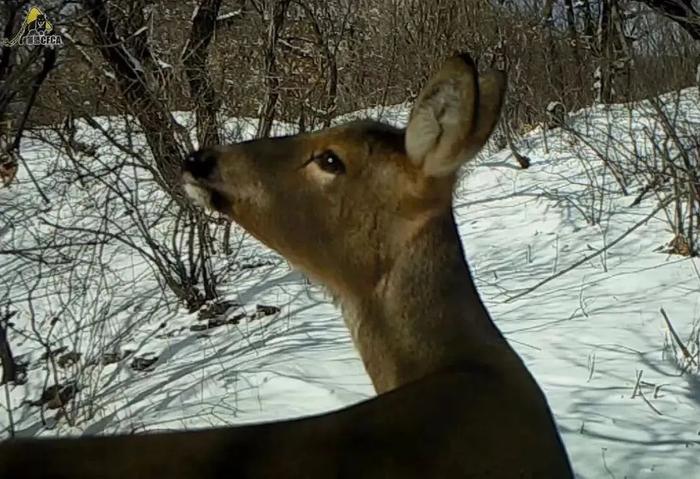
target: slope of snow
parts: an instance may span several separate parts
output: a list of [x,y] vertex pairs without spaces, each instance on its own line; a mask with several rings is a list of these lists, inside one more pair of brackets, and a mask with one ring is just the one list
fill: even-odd
[[[523,358],[546,393],[579,477],[697,477],[700,473],[700,379],[697,368],[684,374],[669,344],[668,330],[658,309],[663,307],[681,338],[687,341],[700,319],[700,261],[657,252],[673,235],[660,212],[602,255],[524,295],[518,294],[610,243],[649,215],[659,202],[651,195],[635,207],[629,207],[640,185],[630,185],[630,196],[622,196],[605,166],[590,146],[557,129],[546,133],[538,128],[520,142],[521,152],[533,160],[530,170],[519,170],[507,151],[478,159],[460,184],[455,199],[455,214],[476,283],[494,319]],[[19,312],[9,336],[16,355],[29,365],[27,384],[8,387],[15,428],[19,435],[89,434],[194,428],[272,420],[328,411],[373,396],[373,391],[338,311],[320,288],[310,285],[276,255],[239,232],[241,246],[239,257],[264,266],[232,269],[222,290],[226,298],[242,304],[227,314],[254,313],[257,304],[278,306],[281,313],[206,331],[189,330],[198,321],[162,293],[148,264],[120,243],[109,242],[101,251],[100,261],[110,266],[105,275],[79,269],[60,273],[60,263],[43,266],[3,252],[0,259],[0,301],[9,298]],[[64,160],[38,141],[31,143],[26,156],[33,172],[53,202],[52,208],[42,207],[24,168],[13,190],[0,190],[0,252],[47,241],[56,232],[40,220],[90,225],[100,220],[80,214],[80,208],[104,192],[98,187],[88,190],[57,182],[55,167]],[[643,102],[631,109],[624,105],[584,110],[573,115],[572,128],[593,139],[593,146],[615,160],[634,162],[634,152],[650,155],[662,129],[653,122],[650,107]],[[46,349],[33,336],[32,318],[51,347],[67,346],[84,354],[78,365],[58,370],[59,378],[77,377],[82,387],[72,426],[49,410],[43,421],[37,407],[29,405],[52,380],[41,358]],[[700,101],[696,88],[681,92],[682,119],[688,128],[700,129]],[[400,124],[408,117],[407,105],[363,111],[351,117],[372,116]],[[136,351],[127,359],[105,366],[87,364],[105,351]],[[149,371],[135,371],[129,366],[133,357],[158,357]],[[244,139],[252,134],[251,122],[229,122],[229,128]],[[0,398],[0,435],[7,435],[9,424],[6,401]],[[51,293],[60,285],[75,282],[74,299]],[[26,300],[32,285],[39,283],[31,312]],[[53,285],[38,280],[49,271],[59,273]],[[79,260],[92,251],[87,248],[70,251]],[[586,221],[589,216],[600,218],[595,226]],[[180,122],[187,123],[187,114],[178,114]],[[51,317],[62,317],[51,327]]]

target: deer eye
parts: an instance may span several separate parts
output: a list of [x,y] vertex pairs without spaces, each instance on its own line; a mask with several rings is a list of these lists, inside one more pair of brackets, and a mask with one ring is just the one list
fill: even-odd
[[344,163],[339,158],[333,151],[328,150],[313,158],[313,161],[324,171],[331,174],[336,175],[340,175],[345,173],[346,169]]

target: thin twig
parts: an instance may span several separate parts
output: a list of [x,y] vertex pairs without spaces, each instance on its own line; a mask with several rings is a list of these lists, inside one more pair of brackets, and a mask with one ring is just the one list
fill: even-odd
[[634,387],[631,396],[632,399],[636,397],[637,394],[641,387],[641,379],[643,374],[643,370],[638,370],[636,373],[636,379]]
[[663,307],[659,309],[669,330],[671,335],[681,351],[684,357],[692,363],[697,365],[692,355],[682,341],[676,332],[671,323]]
[[641,388],[640,387],[639,393],[642,398],[651,409],[656,413],[661,416],[663,416],[663,412],[662,414],[646,397],[643,392]]

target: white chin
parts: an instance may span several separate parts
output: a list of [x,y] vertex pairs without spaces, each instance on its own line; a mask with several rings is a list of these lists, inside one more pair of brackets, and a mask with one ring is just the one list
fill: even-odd
[[209,210],[213,210],[211,202],[211,195],[209,191],[195,184],[189,183],[184,183],[184,190],[191,200],[200,206],[204,208]]

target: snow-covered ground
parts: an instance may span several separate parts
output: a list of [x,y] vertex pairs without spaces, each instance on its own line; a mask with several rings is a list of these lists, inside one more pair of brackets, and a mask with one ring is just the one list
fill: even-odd
[[[520,170],[507,150],[483,155],[463,178],[455,198],[455,213],[476,282],[493,318],[524,359],[548,397],[579,478],[700,477],[700,374],[696,365],[684,371],[659,308],[664,308],[676,332],[696,356],[700,317],[700,261],[659,251],[673,237],[663,212],[658,213],[604,253],[522,296],[517,295],[609,244],[654,211],[660,199],[651,194],[637,206],[629,207],[641,185],[632,184],[629,196],[621,195],[611,175],[590,146],[618,161],[634,163],[634,156],[654,155],[649,136],[662,134],[647,104],[584,110],[573,115],[570,125],[586,137],[589,145],[558,129],[544,133],[539,127],[519,142],[520,151],[533,161],[529,170]],[[56,182],[55,165],[65,160],[37,141],[29,143],[27,161],[53,206],[47,211],[23,167],[15,187],[0,192],[0,305],[9,298],[18,312],[9,336],[16,356],[28,366],[28,381],[8,388],[15,431],[21,435],[90,434],[207,427],[288,418],[327,411],[372,397],[373,391],[338,311],[320,288],[309,284],[277,256],[240,232],[239,259],[253,267],[232,268],[222,289],[226,298],[242,305],[229,309],[228,316],[247,314],[240,322],[204,331],[190,330],[198,321],[162,293],[147,262],[115,240],[99,249],[99,262],[109,267],[96,275],[86,268],[70,268],[74,260],[93,264],[94,247],[71,248],[69,257],[46,266],[9,253],[9,249],[28,248],[57,234],[46,222],[77,225],[101,221],[79,214],[105,192],[97,185],[90,189]],[[65,418],[55,422],[55,412],[30,405],[55,378],[77,378],[81,388],[73,427]],[[700,130],[700,100],[697,89],[688,89],[680,96],[680,119],[688,129]],[[52,348],[67,347],[56,359],[74,351],[82,354],[76,364],[48,369],[31,320]],[[360,113],[402,123],[408,111],[406,104]],[[0,391],[0,437],[8,434],[7,396]],[[122,353],[133,350],[129,358],[107,365],[93,364],[108,352]],[[158,359],[144,372],[131,368],[134,357]],[[278,314],[255,315],[257,304],[280,307]],[[27,306],[28,289],[39,284],[33,295],[33,311]],[[54,280],[41,279],[58,272]],[[586,219],[599,218],[594,226]]]

